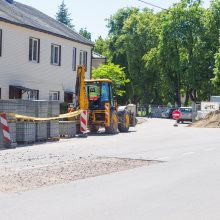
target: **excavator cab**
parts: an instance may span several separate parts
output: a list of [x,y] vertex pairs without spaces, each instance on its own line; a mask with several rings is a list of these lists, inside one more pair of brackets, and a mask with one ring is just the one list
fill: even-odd
[[85,82],[88,100],[89,100],[89,109],[92,110],[105,110],[105,104],[108,103],[109,103],[111,109],[114,109],[113,92],[112,94],[111,80],[105,80],[101,79],[99,80],[86,80]]

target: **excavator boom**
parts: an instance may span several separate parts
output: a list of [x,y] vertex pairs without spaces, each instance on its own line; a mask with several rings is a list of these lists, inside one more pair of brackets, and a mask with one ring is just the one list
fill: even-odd
[[88,110],[88,100],[86,92],[85,83],[85,67],[83,66],[78,66],[77,70],[76,87],[76,104],[77,108],[81,109],[82,110]]

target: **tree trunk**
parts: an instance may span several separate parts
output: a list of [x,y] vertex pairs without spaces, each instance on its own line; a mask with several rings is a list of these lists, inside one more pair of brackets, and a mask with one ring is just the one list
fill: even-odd
[[190,96],[189,98],[189,88],[187,87],[186,91],[186,95],[185,99],[184,106],[188,106]]
[[192,88],[189,90],[189,94],[191,101],[196,102],[197,100],[197,94],[196,89],[192,89]]

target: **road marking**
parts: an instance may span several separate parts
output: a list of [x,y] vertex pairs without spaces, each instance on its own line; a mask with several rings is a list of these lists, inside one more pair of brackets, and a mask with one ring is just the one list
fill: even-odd
[[191,155],[196,153],[194,152],[187,152],[183,153],[183,155]]
[[213,151],[217,149],[215,148],[206,148],[208,149],[204,149],[204,151]]
[[162,161],[170,159],[170,157],[161,157],[154,160]]

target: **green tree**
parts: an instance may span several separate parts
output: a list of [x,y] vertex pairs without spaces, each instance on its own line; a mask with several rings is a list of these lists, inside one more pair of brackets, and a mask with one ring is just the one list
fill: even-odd
[[213,81],[214,85],[216,89],[216,93],[217,91],[219,94],[220,90],[220,46],[219,48],[219,52],[217,53],[216,53],[215,57],[215,61],[214,76],[215,76],[212,81]]
[[128,72],[127,67],[128,66],[127,61],[127,56],[124,49],[122,43],[121,45],[121,40],[119,40],[120,36],[122,35],[124,23],[131,15],[131,14],[136,13],[140,10],[139,9],[131,7],[132,8],[127,8],[129,7],[120,9],[113,15],[108,19],[107,20],[107,26],[109,30],[108,40],[109,42],[109,49],[112,56],[112,62],[121,66],[125,67],[125,72]]
[[79,32],[79,34],[83,36],[89,40],[91,41],[91,34],[88,30],[87,32],[87,28],[81,28]]
[[158,26],[159,21],[156,15],[152,11],[148,9],[144,9],[143,12],[134,13],[124,22],[123,33],[119,39],[120,42],[120,39],[126,54],[128,66],[128,77],[130,80],[130,91],[132,91],[131,98],[132,102],[136,103],[141,102],[148,103],[153,102],[157,105],[160,100],[159,89],[158,85],[161,84],[158,82],[159,78],[159,73],[151,68],[149,68],[149,64],[146,66],[147,57],[145,56],[147,52],[148,53],[153,52],[153,50],[158,44],[159,29]]
[[58,7],[58,12],[56,14],[56,19],[60,22],[64,24],[70,28],[74,29],[74,25],[72,23],[72,19],[70,17],[71,14],[68,11],[68,9],[64,1],[65,0],[63,0],[61,4]]
[[202,7],[201,0],[181,0],[179,4],[174,4],[170,9],[155,13],[148,9],[139,10],[136,8],[124,8],[119,10],[107,20],[109,31],[107,39],[98,38],[95,43],[95,50],[107,57],[112,63],[117,64],[123,67],[127,78],[131,81],[125,85],[126,91],[125,99],[135,103],[140,102],[156,104],[165,104],[169,103],[181,105],[181,101],[185,98],[185,106],[191,101],[207,100],[214,91],[210,79],[214,77],[213,81],[217,89],[220,84],[220,49],[219,40],[220,32],[220,0],[212,0],[210,8],[206,9]]
[[107,64],[103,64],[99,67],[97,69],[93,69],[92,77],[96,79],[108,79],[112,80],[113,93],[118,96],[122,96],[125,92],[124,86],[130,81],[127,78],[126,80],[126,76],[124,72],[124,68],[122,68],[118,65],[114,65],[113,63],[109,63]]
[[210,54],[213,59],[212,59],[210,71],[212,71],[213,69],[213,62],[214,64],[214,71],[213,71],[214,77],[212,81],[214,85],[214,92],[217,94],[219,94],[220,90],[220,44],[219,40],[220,34],[220,0],[215,0],[211,2],[211,6],[208,14],[209,22],[208,21],[209,27],[208,31],[209,35],[209,39],[213,39],[209,41],[210,43]]
[[189,97],[193,101],[197,101],[201,92],[204,89],[203,84],[209,80],[209,77],[207,72],[208,66],[204,54],[206,50],[204,35],[205,35],[205,22],[204,24],[205,10],[201,6],[201,0],[183,0],[178,4],[177,4],[167,12],[163,14],[163,19],[160,45],[160,49],[164,74],[166,76],[168,84],[170,84],[171,91],[173,90],[175,95],[174,99],[178,105],[181,105],[181,94],[185,94],[185,104],[188,104]]
[[113,61],[112,60],[112,56],[111,52],[109,48],[109,40],[107,39],[103,39],[100,35],[96,41],[95,39],[95,42],[94,51],[106,57],[109,62]]

